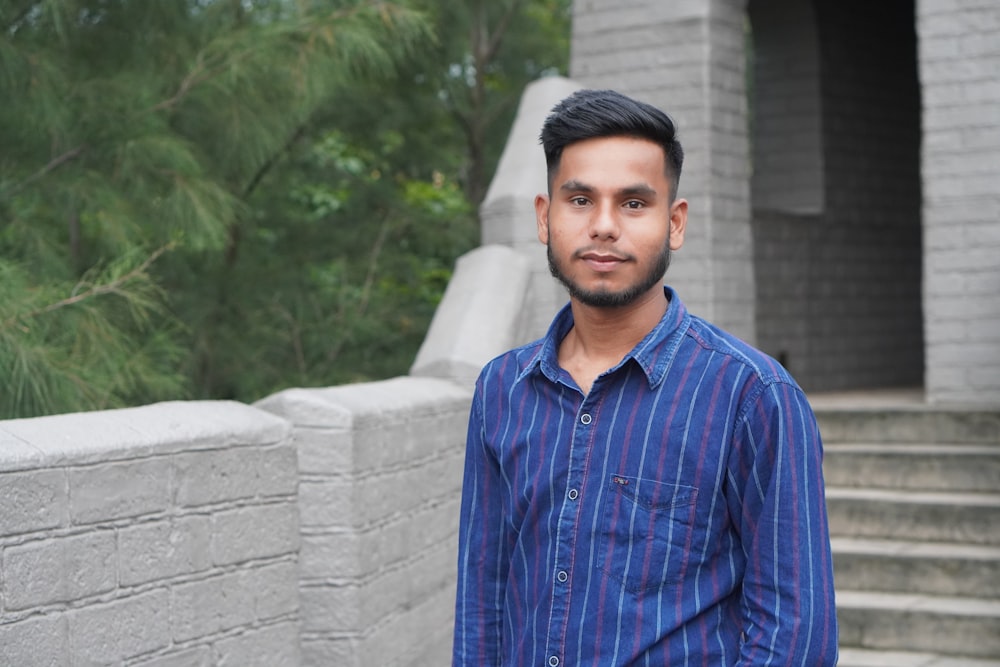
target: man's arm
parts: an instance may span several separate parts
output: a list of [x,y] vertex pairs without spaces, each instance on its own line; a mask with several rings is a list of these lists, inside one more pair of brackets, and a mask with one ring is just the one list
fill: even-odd
[[498,462],[488,449],[483,428],[481,386],[478,386],[473,400],[467,438],[459,533],[458,571],[453,656],[453,667],[500,665],[502,616],[508,564],[500,488],[502,484]]
[[739,665],[799,665],[817,667],[836,665],[838,637],[831,556],[822,470],[822,446],[815,418],[801,390],[792,384],[777,382],[763,386],[759,394],[747,404],[735,437],[735,448],[730,473],[740,487],[731,506],[747,559],[742,602],[744,643],[741,648]]

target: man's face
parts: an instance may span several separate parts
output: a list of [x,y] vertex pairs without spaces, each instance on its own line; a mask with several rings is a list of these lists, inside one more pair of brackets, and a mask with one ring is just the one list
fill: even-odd
[[535,201],[539,240],[547,245],[550,270],[568,289],[572,298],[585,305],[602,308],[626,306],[655,290],[662,293],[661,282],[669,261],[670,252],[682,247],[688,202],[681,200],[671,201],[670,183],[666,175],[663,149],[652,141],[629,137],[609,137],[584,140],[566,147],[550,185],[551,197],[539,195]]

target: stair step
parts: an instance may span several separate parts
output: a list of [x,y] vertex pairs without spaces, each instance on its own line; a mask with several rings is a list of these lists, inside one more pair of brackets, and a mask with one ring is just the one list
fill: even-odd
[[963,544],[845,538],[831,538],[836,584],[838,588],[879,592],[902,591],[929,595],[958,596],[1000,599],[1000,547]]
[[1000,667],[1000,660],[973,658],[967,658],[929,653],[886,651],[845,648],[841,648],[838,667]]
[[1000,546],[1000,497],[998,493],[962,493],[924,492],[836,487],[827,487],[826,494],[830,534],[839,537],[872,538],[963,543]]
[[920,490],[924,491],[949,490],[994,492],[1000,489],[1000,445],[936,444],[857,444],[835,443],[824,446],[824,474],[828,486],[865,487]]
[[947,408],[919,403],[911,405],[880,407],[876,402],[868,406],[827,403],[820,397],[814,398],[810,396],[824,442],[909,442],[913,443],[942,442],[990,444],[1000,444],[1000,410],[993,408]]
[[937,654],[1000,659],[1000,601],[910,594],[865,592],[852,590],[837,590],[838,619],[840,627],[840,645],[845,648],[876,649],[895,651],[932,652]]

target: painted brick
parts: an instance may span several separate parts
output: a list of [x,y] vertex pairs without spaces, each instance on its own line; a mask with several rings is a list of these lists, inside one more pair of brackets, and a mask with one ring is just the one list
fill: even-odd
[[59,613],[40,616],[34,616],[12,623],[0,624],[0,665],[7,667],[69,667],[71,656],[69,649],[68,628],[65,617]]
[[350,632],[361,633],[366,627],[359,618],[359,613],[368,596],[367,591],[356,584],[337,585],[326,583],[307,584],[301,586],[301,615],[303,632],[328,633],[346,633]]
[[256,448],[239,447],[179,454],[174,459],[176,486],[176,504],[182,507],[196,506],[250,498],[256,495],[257,468],[260,451]]
[[211,520],[209,516],[196,515],[162,520],[121,528],[118,536],[121,585],[130,586],[205,570],[210,567]]
[[212,561],[217,565],[232,564],[254,559],[284,555],[297,551],[299,543],[299,526],[297,506],[290,502],[270,505],[249,506],[214,514],[211,544]]
[[163,649],[170,644],[169,629],[169,594],[167,589],[156,589],[135,596],[73,610],[67,612],[69,624],[70,650],[76,664],[117,664],[124,660]]
[[316,527],[339,528],[347,528],[354,524],[355,518],[353,497],[354,485],[349,477],[336,477],[323,479],[309,478],[302,479],[299,485],[299,502],[301,521],[304,528]]
[[69,601],[112,590],[117,584],[116,556],[114,532],[110,530],[101,530],[90,533],[59,537],[6,548],[3,553],[4,589],[5,605],[7,609],[24,609],[60,601]]
[[346,580],[360,576],[364,570],[360,562],[359,535],[353,531],[343,533],[314,535],[307,533],[302,536],[300,556],[301,567],[304,581],[328,578]]
[[257,490],[260,496],[293,495],[297,492],[298,478],[297,452],[294,446],[286,445],[265,448],[261,450],[257,475]]
[[57,527],[67,523],[68,509],[67,482],[65,473],[60,470],[38,470],[25,472],[0,473],[0,535],[6,536]]
[[296,425],[295,438],[298,450],[298,468],[302,474],[349,474],[353,469],[354,463],[353,432],[346,430],[327,428],[314,428]]
[[252,573],[252,586],[255,598],[256,615],[258,620],[267,620],[275,617],[297,612],[299,608],[299,593],[298,588],[299,570],[297,561],[288,561],[267,566],[258,569]]
[[200,646],[171,653],[135,663],[131,667],[210,667],[212,658],[211,648],[207,646]]
[[94,523],[164,511],[170,507],[170,496],[169,492],[170,472],[169,458],[164,457],[76,468],[69,471],[70,506],[71,516],[74,524]]
[[362,667],[362,663],[359,653],[359,642],[356,638],[346,637],[339,638],[311,637],[307,636],[302,638],[301,645],[303,665],[316,666],[336,665],[338,667]]
[[201,580],[174,586],[171,591],[170,602],[170,632],[174,641],[182,642],[207,636],[242,626],[249,625],[254,621],[254,602],[256,582],[250,574],[243,572],[234,572]]
[[[253,630],[216,642],[214,646],[215,664],[219,667],[299,667],[302,663],[299,647],[298,625],[292,623],[282,623]],[[339,665],[343,662],[314,663],[317,664]]]

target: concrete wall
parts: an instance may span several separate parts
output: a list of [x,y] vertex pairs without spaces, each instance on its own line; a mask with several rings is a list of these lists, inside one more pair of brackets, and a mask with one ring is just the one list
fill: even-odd
[[299,501],[302,545],[300,578],[303,665],[353,667],[384,665],[444,665],[450,663],[455,587],[458,521],[465,436],[472,390],[442,380],[425,378],[398,378],[387,381],[322,389],[292,389],[262,400],[257,406],[292,421],[299,457]]
[[1000,78],[1000,3],[984,0],[916,0],[920,72],[923,95],[923,190],[924,274],[923,301],[926,343],[926,389],[929,400],[941,402],[964,401],[971,402],[1000,401],[1000,190]]
[[168,403],[133,409],[0,422],[0,666],[134,665],[148,667],[219,665],[294,667],[299,664],[298,536],[295,455],[288,423],[238,403]]

